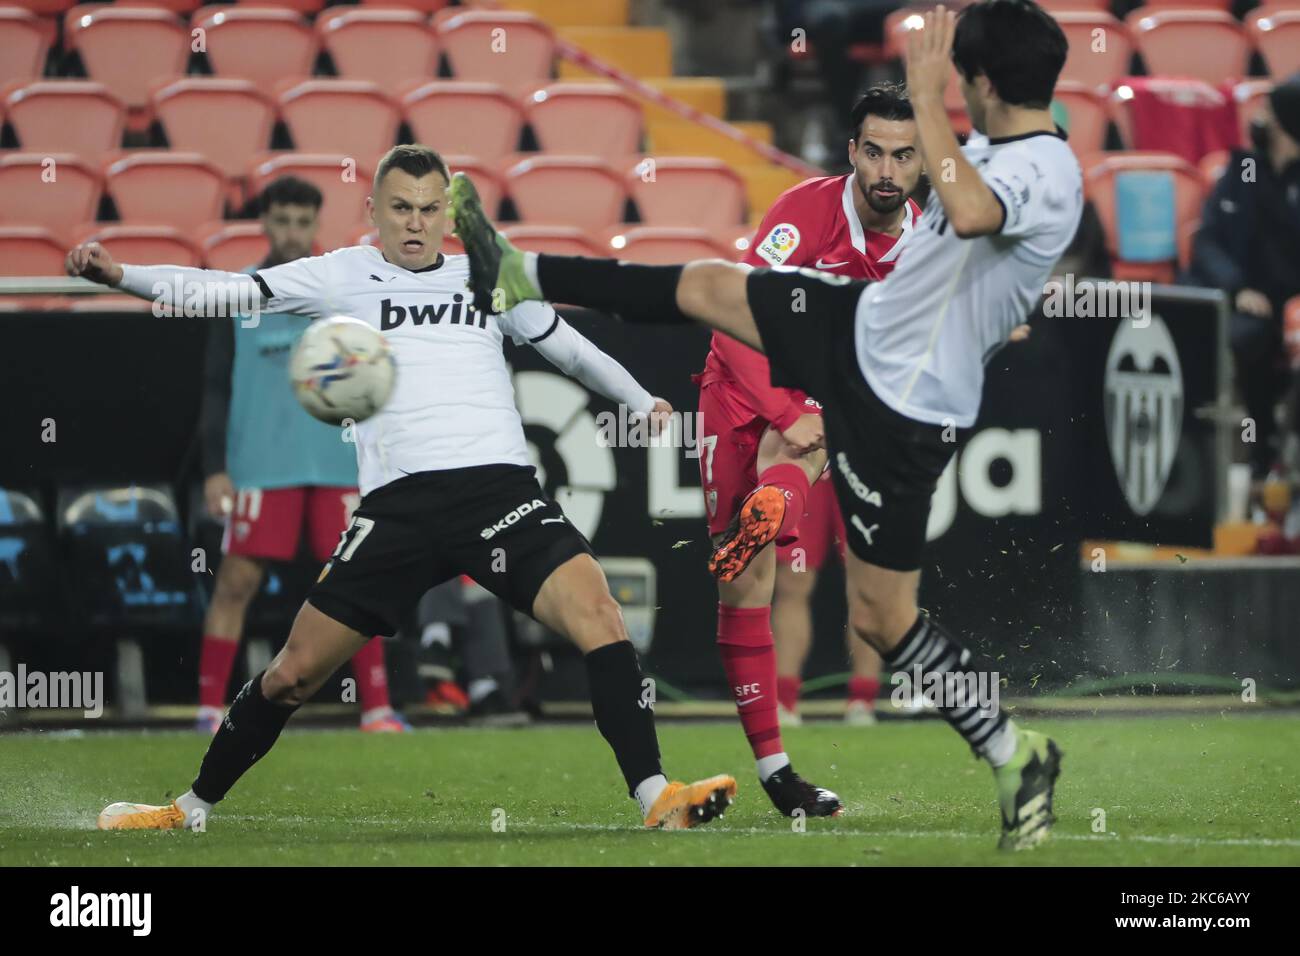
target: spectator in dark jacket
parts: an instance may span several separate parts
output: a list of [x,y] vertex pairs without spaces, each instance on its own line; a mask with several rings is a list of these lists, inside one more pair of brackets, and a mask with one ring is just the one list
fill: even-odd
[[1276,85],[1251,128],[1252,150],[1234,151],[1226,169],[1204,206],[1201,226],[1195,238],[1187,281],[1223,290],[1229,297],[1231,312],[1229,335],[1237,370],[1237,381],[1256,426],[1256,441],[1250,452],[1254,477],[1263,479],[1276,463],[1278,454],[1274,408],[1286,387],[1289,378],[1282,337],[1282,315],[1287,300],[1300,294],[1300,73]]

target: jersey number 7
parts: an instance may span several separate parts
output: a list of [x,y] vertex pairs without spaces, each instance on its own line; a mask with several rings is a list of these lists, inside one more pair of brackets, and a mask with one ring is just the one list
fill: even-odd
[[340,536],[340,541],[330,558],[348,562],[361,543],[374,527],[375,520],[363,517],[353,517],[351,524]]

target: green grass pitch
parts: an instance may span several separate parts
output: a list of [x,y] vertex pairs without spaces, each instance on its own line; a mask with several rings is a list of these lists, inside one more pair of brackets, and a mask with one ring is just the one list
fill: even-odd
[[33,732],[0,736],[0,865],[550,865],[961,865],[1295,865],[1300,862],[1300,719],[1292,715],[1210,715],[1025,721],[1057,738],[1065,754],[1056,807],[1059,821],[1051,844],[1029,853],[996,852],[998,813],[990,773],[940,721],[889,722],[870,729],[820,723],[786,731],[786,744],[801,774],[840,793],[848,812],[835,820],[808,820],[802,833],[773,811],[758,785],[741,731],[733,721],[660,726],[666,772],[684,779],[731,771],[740,783],[738,800],[724,818],[696,832],[644,832],[608,749],[590,724],[552,725],[523,730],[428,729],[401,736],[364,736],[352,731],[290,731],[214,813],[207,833],[101,833],[93,828],[97,811],[112,801],[158,802],[187,788],[203,751],[204,739],[190,733],[90,733],[76,737]]

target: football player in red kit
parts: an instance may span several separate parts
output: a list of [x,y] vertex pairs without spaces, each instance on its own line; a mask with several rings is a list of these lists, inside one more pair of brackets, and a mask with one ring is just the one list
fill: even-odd
[[[725,671],[766,792],[782,813],[830,816],[842,810],[838,796],[797,776],[783,748],[778,719],[778,668],[771,621],[778,551],[767,544],[791,545],[810,498],[810,488],[826,467],[821,409],[814,395],[771,386],[767,357],[732,338],[715,333],[703,373],[697,377],[703,426],[700,462],[709,526],[715,549],[709,567],[719,581],[718,641]],[[784,192],[764,217],[745,262],[758,266],[806,267],[858,279],[882,279],[893,267],[921,212],[910,198],[922,172],[911,105],[899,85],[880,85],[868,90],[852,111],[848,158],[854,170],[849,174],[808,180]],[[879,658],[861,641],[852,643],[874,659],[859,662],[854,671],[879,674]],[[834,517],[810,516],[821,537],[830,537]],[[830,542],[804,542],[805,549],[825,551]],[[830,508],[834,508],[833,496],[818,496]]]

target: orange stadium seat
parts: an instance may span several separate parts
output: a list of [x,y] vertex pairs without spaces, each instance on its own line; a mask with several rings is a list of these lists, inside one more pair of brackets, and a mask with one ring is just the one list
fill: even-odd
[[1249,128],[1252,118],[1257,114],[1273,86],[1272,80],[1244,80],[1231,88],[1237,104],[1238,119],[1241,127],[1242,143],[1250,143]]
[[436,36],[423,15],[414,9],[352,8],[334,8],[317,19],[317,29],[339,75],[346,78],[372,81],[389,90],[404,82],[437,76],[438,52]]
[[617,231],[610,236],[609,243],[612,254],[623,260],[648,264],[676,264],[698,259],[719,258],[734,259],[734,249],[728,249],[706,230],[686,227],[639,226]]
[[1249,39],[1238,21],[1228,13],[1218,10],[1160,10],[1148,12],[1140,8],[1126,18],[1148,72],[1154,75],[1185,76],[1214,84],[1246,76],[1251,50]]
[[524,121],[522,107],[496,84],[435,80],[412,89],[401,98],[403,113],[416,139],[444,153],[493,157],[514,152],[518,148]]
[[368,159],[379,157],[396,142],[401,116],[397,105],[375,82],[335,79],[312,79],[299,83],[280,94],[279,109],[297,150],[308,152],[335,152]]
[[1300,5],[1292,9],[1265,8],[1251,13],[1247,18],[1247,30],[1254,45],[1266,63],[1270,77],[1283,79],[1300,70]]
[[121,220],[136,225],[165,225],[187,230],[221,217],[227,184],[223,173],[201,154],[175,151],[145,151],[129,154],[111,163],[106,170],[105,187],[112,198]]
[[642,114],[640,105],[615,84],[595,83],[556,83],[533,92],[525,101],[526,115],[542,149],[553,153],[580,153],[598,155],[614,160],[637,152],[641,146]]
[[1069,43],[1069,53],[1060,79],[1078,82],[1088,86],[1108,86],[1114,81],[1131,73],[1130,65],[1134,48],[1131,35],[1125,24],[1106,13],[1092,13],[1080,11],[1065,11],[1052,14],[1060,25]]
[[367,162],[357,162],[357,158],[336,154],[284,153],[269,157],[256,164],[250,174],[250,186],[257,194],[273,180],[282,175],[292,175],[309,181],[322,191],[323,198],[317,242],[324,252],[350,243],[357,230],[365,221],[365,199],[370,194],[373,169]]
[[310,76],[319,50],[319,36],[294,10],[241,6],[209,7],[194,14],[193,26],[206,31],[206,56],[217,76],[246,78],[263,86],[287,79]]
[[250,266],[259,264],[268,256],[269,244],[260,221],[229,223],[214,223],[202,231],[202,255],[206,267],[231,272],[241,271]]
[[519,248],[526,251],[560,255],[596,257],[606,257],[610,254],[607,246],[593,241],[585,231],[576,227],[533,225],[524,224],[502,228],[502,234]]
[[715,231],[714,235],[717,242],[727,250],[727,258],[733,261],[742,261],[750,249],[753,238],[753,230],[747,226],[741,226],[719,231]]
[[67,248],[51,231],[39,226],[20,226],[0,225],[0,275],[11,276],[47,276],[64,274],[63,266]]
[[0,225],[42,225],[66,240],[77,226],[95,220],[103,190],[103,179],[98,170],[75,155],[66,153],[44,154],[10,153],[0,155]]
[[184,232],[173,227],[157,225],[137,225],[128,223],[94,227],[83,232],[77,239],[81,242],[99,242],[116,261],[134,264],[160,264],[196,267],[201,266],[201,257],[198,247]]
[[39,18],[27,10],[6,6],[0,8],[0,84],[39,78],[43,73],[51,41]]
[[548,27],[540,20],[530,14],[518,12],[470,10],[435,20],[440,44],[457,79],[495,82],[518,94],[548,83],[552,75],[554,52],[554,38]]
[[77,51],[90,79],[103,83],[133,111],[146,106],[152,85],[185,73],[190,52],[190,35],[180,18],[164,9],[96,4],[74,7],[65,14],[65,42]]
[[1115,199],[1115,179],[1118,174],[1129,171],[1166,171],[1173,177],[1175,221],[1179,230],[1200,216],[1205,194],[1205,187],[1199,169],[1171,153],[1111,153],[1088,165],[1084,176],[1085,195],[1092,202],[1106,237],[1108,251],[1112,258],[1114,278],[1130,280],[1173,281],[1173,263],[1127,263],[1118,259],[1118,218]]
[[366,6],[405,8],[421,11],[427,14],[437,12],[448,6],[452,0],[360,0],[361,5]]
[[1107,100],[1097,88],[1073,81],[1059,81],[1052,96],[1063,105],[1069,117],[1068,132],[1069,144],[1078,156],[1101,151],[1104,147],[1111,119]]
[[540,155],[517,162],[506,173],[506,187],[522,220],[529,222],[566,224],[591,229],[601,229],[623,221],[627,192],[624,180],[598,157],[584,157]]
[[152,97],[153,115],[161,124],[171,148],[201,153],[229,178],[241,178],[247,170],[248,157],[269,148],[276,112],[274,106],[251,80],[208,77],[186,77],[172,82],[156,90]]
[[501,177],[494,167],[476,157],[452,154],[444,155],[444,159],[452,173],[464,172],[471,178],[481,198],[483,206],[494,219],[497,215],[505,190]]
[[654,157],[652,170],[644,160],[628,173],[629,190],[644,223],[656,226],[694,226],[707,229],[734,227],[744,221],[746,206],[745,182],[728,165],[716,159],[679,157]]
[[5,101],[5,111],[23,151],[67,151],[96,163],[105,153],[120,148],[125,121],[125,106],[103,85],[92,81],[58,80],[33,82],[10,92]]
[[245,7],[264,7],[288,9],[303,14],[317,14],[324,6],[327,0],[235,0],[235,2]]

